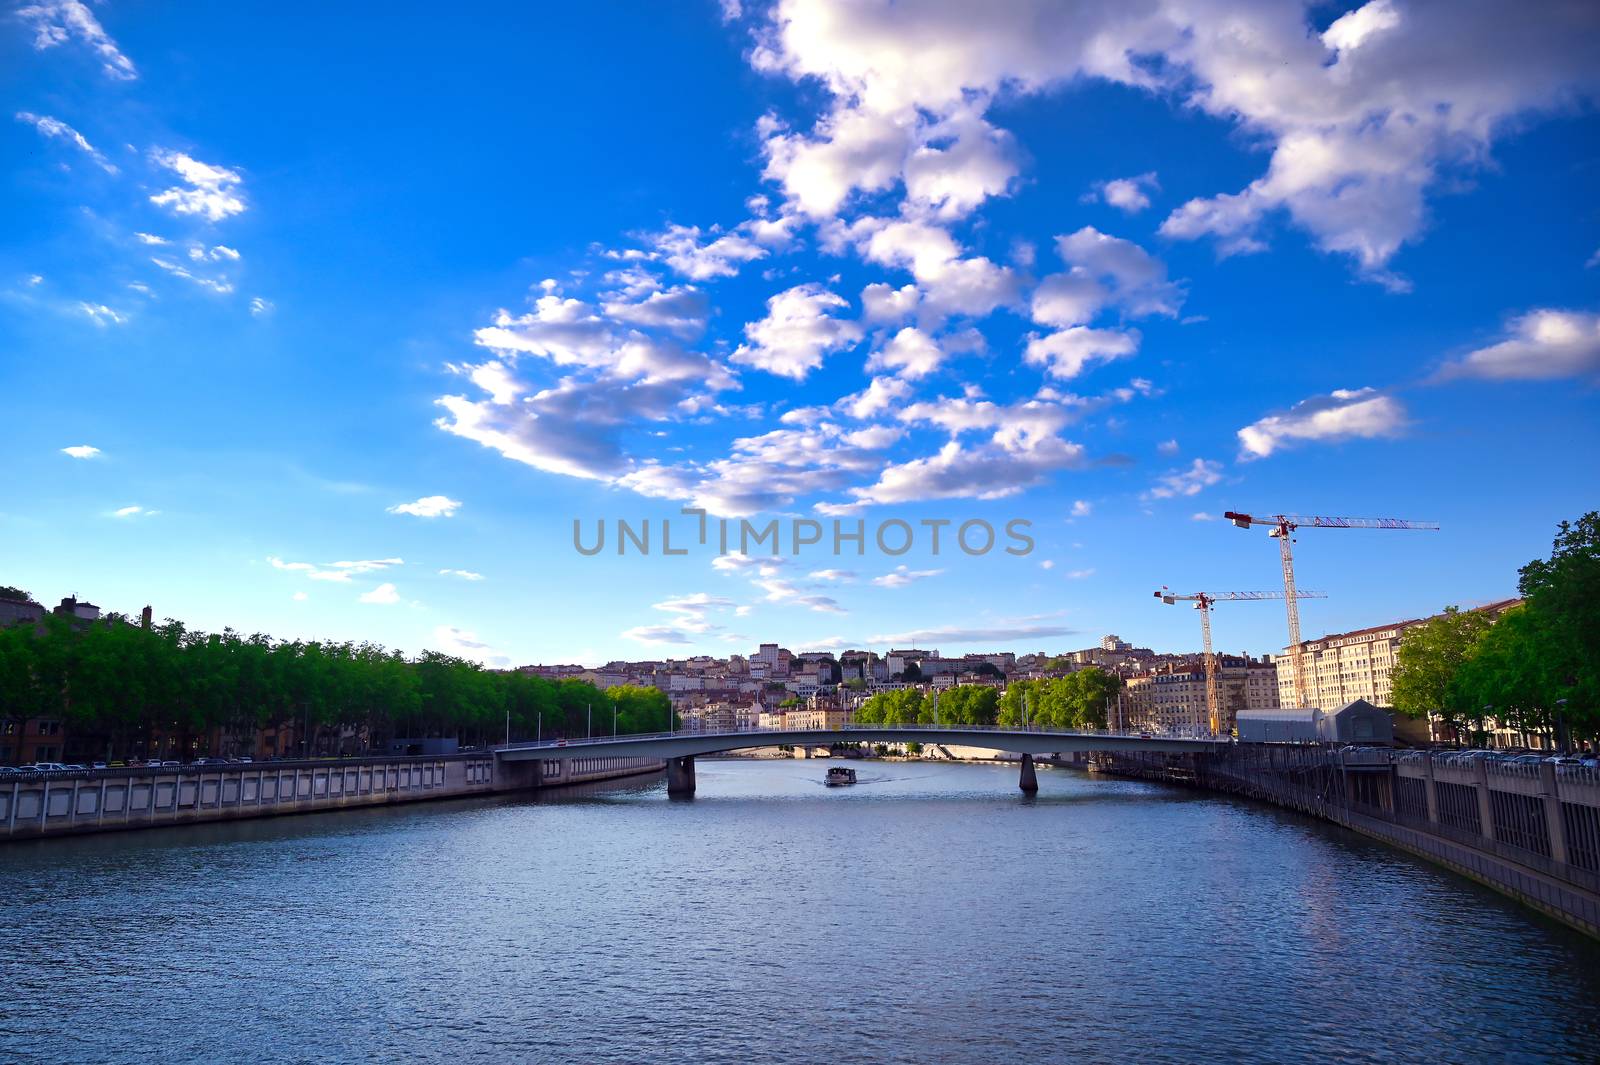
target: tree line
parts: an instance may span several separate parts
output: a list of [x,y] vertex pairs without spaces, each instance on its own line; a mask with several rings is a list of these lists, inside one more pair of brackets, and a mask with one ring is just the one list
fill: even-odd
[[371,643],[276,640],[264,634],[194,632],[171,618],[146,629],[115,613],[93,622],[48,613],[42,620],[0,627],[0,722],[44,718],[62,721],[74,749],[120,757],[153,752],[158,739],[185,755],[246,753],[250,750],[210,750],[217,736],[237,737],[252,746],[256,730],[292,729],[298,753],[348,753],[385,747],[391,738],[454,737],[466,746],[502,741],[509,725],[513,738],[581,736],[592,726],[595,734],[665,731],[671,724],[668,696],[656,689],[625,686],[600,691],[589,683],[487,669],[478,663],[428,650],[413,658]]
[[1094,666],[1059,677],[1009,682],[1002,695],[999,688],[987,685],[958,686],[932,693],[913,688],[878,693],[866,700],[854,718],[859,724],[908,725],[997,725],[1003,727],[1029,726],[1063,730],[1106,727],[1108,701],[1114,698],[1121,687],[1121,679]]
[[1481,738],[1492,718],[1519,730],[1557,736],[1564,727],[1572,737],[1600,737],[1600,512],[1589,512],[1576,522],[1561,522],[1548,559],[1531,561],[1520,569],[1518,588],[1523,601],[1494,619],[1481,612],[1447,608],[1444,613],[1407,631],[1402,638],[1392,679],[1395,708],[1413,718],[1437,713],[1452,730]]

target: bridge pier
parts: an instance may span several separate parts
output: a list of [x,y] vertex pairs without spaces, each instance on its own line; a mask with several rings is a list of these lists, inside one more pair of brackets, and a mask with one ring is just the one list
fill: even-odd
[[694,756],[671,757],[666,760],[667,789],[669,796],[692,796],[695,791],[695,771]]
[[1021,765],[1019,785],[1020,790],[1026,793],[1034,793],[1038,791],[1038,785],[1034,757],[1030,754],[1024,753],[1021,758]]

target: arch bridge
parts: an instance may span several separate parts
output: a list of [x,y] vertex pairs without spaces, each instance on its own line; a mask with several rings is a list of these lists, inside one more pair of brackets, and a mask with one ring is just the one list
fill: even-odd
[[636,757],[665,761],[669,795],[689,795],[695,791],[694,756],[773,746],[830,747],[836,744],[911,743],[970,746],[1022,754],[1019,787],[1025,791],[1037,791],[1034,755],[1097,751],[1145,751],[1165,753],[1212,753],[1226,746],[1228,740],[1145,733],[1119,733],[1099,731],[1071,731],[990,726],[864,725],[833,729],[751,729],[715,732],[684,732],[612,736],[506,745],[494,751],[501,768],[575,757]]

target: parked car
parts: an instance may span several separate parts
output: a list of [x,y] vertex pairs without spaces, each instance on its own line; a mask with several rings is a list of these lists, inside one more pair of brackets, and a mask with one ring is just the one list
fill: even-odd
[[23,770],[30,770],[38,772],[56,772],[63,771],[70,768],[60,763],[50,762],[37,762],[32,764],[23,766]]
[[85,772],[89,769],[87,766],[80,764],[65,764],[60,767],[62,770],[76,772]]
[[21,774],[22,770],[16,767],[6,766],[0,766],[0,777],[13,776]]
[[106,761],[95,761],[91,763],[91,768],[97,770],[102,770],[108,768]]

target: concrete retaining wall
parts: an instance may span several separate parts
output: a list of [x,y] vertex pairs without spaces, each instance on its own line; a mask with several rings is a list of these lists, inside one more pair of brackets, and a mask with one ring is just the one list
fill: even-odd
[[[291,763],[266,763],[156,770],[109,770],[80,775],[42,775],[0,784],[0,840],[248,818],[493,794],[600,781],[662,770],[661,761],[636,758],[573,758],[502,769],[491,752],[464,755]],[[535,764],[543,769],[542,777],[526,770]]]
[[1422,752],[1360,751],[1343,753],[1323,747],[1241,743],[1220,754],[1193,756],[1096,755],[1094,769],[1243,795],[1319,817],[1430,860],[1492,888],[1600,939],[1600,787],[1593,770],[1550,765],[1502,765]]

